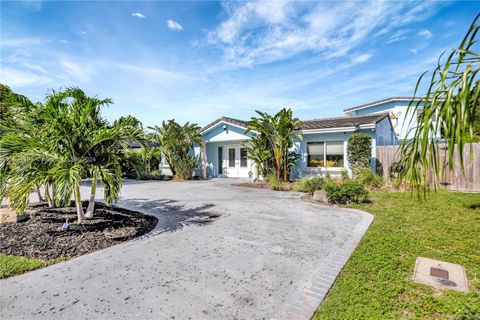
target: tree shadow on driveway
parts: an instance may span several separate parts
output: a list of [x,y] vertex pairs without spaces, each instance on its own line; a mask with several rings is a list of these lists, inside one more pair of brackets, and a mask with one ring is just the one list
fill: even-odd
[[148,214],[155,216],[158,220],[158,223],[154,230],[144,236],[149,237],[168,232],[173,232],[181,230],[183,227],[191,225],[204,226],[209,224],[227,215],[225,214],[209,210],[216,206],[212,204],[204,204],[200,206],[189,208],[175,200],[167,199],[150,200],[150,199],[135,198],[133,199],[122,199],[119,204],[119,205]]

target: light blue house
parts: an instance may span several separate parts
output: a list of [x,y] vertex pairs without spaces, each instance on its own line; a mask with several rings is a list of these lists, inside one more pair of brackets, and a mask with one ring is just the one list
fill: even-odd
[[[292,178],[298,178],[312,176],[323,176],[328,173],[335,176],[346,170],[350,174],[350,168],[347,157],[347,150],[348,138],[355,133],[366,133],[372,137],[372,157],[371,164],[374,169],[376,162],[376,146],[396,145],[399,140],[405,138],[409,128],[403,125],[407,118],[406,112],[410,98],[390,98],[343,110],[347,116],[309,120],[303,120],[304,124],[297,130],[302,139],[295,142],[294,149],[301,155],[292,171]],[[199,175],[205,178],[220,177],[254,177],[257,171],[253,162],[249,159],[245,145],[255,132],[245,133],[247,121],[225,117],[221,117],[201,129],[204,142],[202,146],[195,148],[195,154],[200,155],[201,163]],[[417,122],[412,122],[413,126]]]

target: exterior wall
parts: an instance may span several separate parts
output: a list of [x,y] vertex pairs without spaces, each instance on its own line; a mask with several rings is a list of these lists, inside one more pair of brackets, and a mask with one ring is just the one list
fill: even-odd
[[[230,124],[220,123],[210,130],[206,132],[202,137],[206,145],[207,167],[207,178],[218,177],[218,170],[219,166],[218,161],[218,147],[220,146],[225,147],[226,145],[239,144],[249,139],[254,135],[252,133],[244,134],[244,129]],[[200,154],[200,148],[197,153]]]
[[395,132],[390,123],[390,121],[387,117],[377,123],[375,131],[375,135],[376,145],[379,146],[393,145],[397,144],[397,140]]
[[394,129],[398,139],[402,139],[406,138],[408,139],[412,138],[413,134],[409,132],[410,128],[414,128],[417,124],[417,120],[416,113],[411,111],[407,115],[407,111],[409,103],[408,101],[394,101],[379,105],[366,108],[358,110],[352,112],[353,115],[359,116],[363,116],[372,114],[385,113],[390,113],[394,114],[398,118],[392,120],[392,125]]
[[[348,139],[351,134],[358,133],[366,133],[372,137],[372,168],[375,168],[376,146],[376,141],[375,132],[371,130],[360,130],[356,132],[318,133],[320,134],[305,134],[302,136],[302,140],[295,142],[294,149],[301,155],[292,171],[292,178],[295,179],[306,177],[321,176],[325,176],[327,172],[332,176],[337,176],[341,175],[341,172],[347,170],[348,173],[351,174],[347,157],[347,149]],[[324,168],[320,167],[316,168],[308,168],[307,165],[308,160],[307,145],[308,142],[315,142],[318,141],[343,141],[344,145],[344,168]]]

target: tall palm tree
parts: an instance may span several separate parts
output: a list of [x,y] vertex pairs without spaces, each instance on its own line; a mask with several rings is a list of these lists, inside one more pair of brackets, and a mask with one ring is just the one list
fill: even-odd
[[[423,108],[419,115],[417,126],[412,129],[414,138],[410,140],[404,140],[399,148],[402,156],[399,164],[400,172],[400,177],[418,189],[422,188],[426,191],[430,172],[433,172],[438,181],[443,173],[444,167],[441,161],[440,152],[440,141],[435,138],[440,132],[447,146],[448,170],[453,170],[455,162],[455,144],[457,148],[459,159],[463,171],[464,165],[463,149],[466,144],[475,140],[475,130],[479,129],[480,95],[480,53],[476,38],[480,29],[478,22],[480,13],[474,20],[459,47],[451,52],[443,62],[440,55],[438,66],[433,72],[425,95],[420,101],[410,103],[407,114],[416,114],[416,110]],[[416,86],[414,97],[417,93],[426,74],[425,72],[419,79]]]
[[276,178],[288,181],[289,177],[289,149],[293,147],[294,139],[296,137],[301,140],[301,135],[295,133],[295,129],[303,123],[297,118],[293,118],[293,113],[291,109],[283,108],[273,116],[261,111],[256,111],[256,113],[261,116],[259,118],[253,117],[251,119],[247,124],[247,128],[246,132],[255,131],[263,135],[268,141],[274,161]]
[[163,121],[161,126],[148,127],[154,131],[154,137],[159,142],[161,151],[165,158],[175,178],[183,180],[191,177],[193,171],[198,164],[198,158],[190,154],[190,152],[194,145],[200,145],[202,142],[202,138],[200,132],[200,128],[197,124],[188,122],[182,126],[174,120]]

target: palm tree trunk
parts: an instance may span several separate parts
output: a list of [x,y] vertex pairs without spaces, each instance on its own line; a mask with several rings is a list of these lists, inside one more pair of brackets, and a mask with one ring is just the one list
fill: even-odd
[[38,185],[37,186],[36,184],[35,189],[37,193],[39,202],[44,202],[45,200],[42,195],[40,191],[40,189]]
[[55,200],[56,196],[56,191],[55,184],[53,183],[51,184],[52,188],[52,208],[56,208],[56,204]]
[[81,200],[80,187],[79,183],[75,183],[74,190],[74,195],[76,207],[78,224],[79,223],[82,223],[85,219],[85,215],[83,209]]
[[93,218],[93,216],[95,208],[95,200],[96,188],[97,178],[95,177],[92,178],[91,193],[89,201],[89,202],[85,216],[88,220],[89,219]]
[[45,186],[45,197],[47,201],[48,205],[49,208],[53,208],[54,206],[52,199],[50,195],[49,185],[48,182]]

